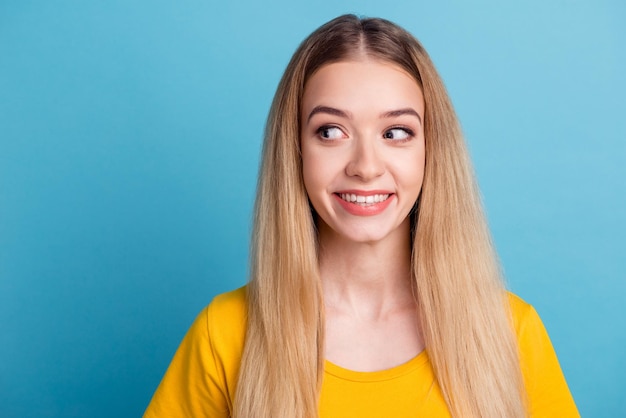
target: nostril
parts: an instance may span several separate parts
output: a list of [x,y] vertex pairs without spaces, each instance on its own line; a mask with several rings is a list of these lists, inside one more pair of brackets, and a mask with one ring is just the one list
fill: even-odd
[[385,170],[383,164],[379,161],[375,159],[368,159],[366,160],[360,159],[351,162],[347,165],[346,170],[346,174],[350,176],[359,177],[366,180],[377,177],[383,174]]

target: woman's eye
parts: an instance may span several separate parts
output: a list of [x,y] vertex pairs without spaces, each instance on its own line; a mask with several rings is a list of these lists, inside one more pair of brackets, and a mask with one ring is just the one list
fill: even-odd
[[405,141],[410,139],[414,134],[408,130],[404,128],[393,128],[386,131],[383,135],[384,138],[394,141]]
[[318,131],[318,134],[322,139],[327,140],[331,140],[340,139],[344,137],[344,133],[339,128],[330,126],[323,126],[325,127],[321,127]]

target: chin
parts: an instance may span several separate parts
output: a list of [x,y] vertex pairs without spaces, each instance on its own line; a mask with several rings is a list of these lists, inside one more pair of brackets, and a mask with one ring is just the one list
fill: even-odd
[[340,233],[341,239],[351,243],[360,244],[373,244],[384,241],[389,235],[389,234],[378,231],[364,231],[360,233],[356,233],[355,234],[353,230],[351,233]]

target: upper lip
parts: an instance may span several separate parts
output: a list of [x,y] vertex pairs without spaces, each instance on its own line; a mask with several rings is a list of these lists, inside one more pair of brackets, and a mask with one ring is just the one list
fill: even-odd
[[382,195],[387,194],[393,194],[393,192],[386,190],[360,190],[350,189],[348,190],[343,190],[337,191],[334,193],[339,194],[352,194],[360,196]]

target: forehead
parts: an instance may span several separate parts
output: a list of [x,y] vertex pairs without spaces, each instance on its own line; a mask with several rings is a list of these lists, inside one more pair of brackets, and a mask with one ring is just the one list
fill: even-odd
[[413,107],[421,114],[423,114],[424,103],[422,91],[416,79],[397,64],[370,58],[351,59],[327,64],[321,67],[310,77],[305,86],[301,107],[303,114],[318,105],[333,106],[350,109],[371,108],[389,110],[405,107]]

